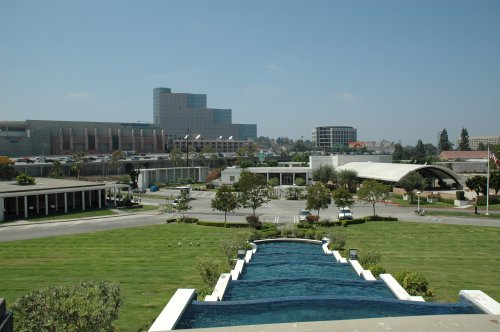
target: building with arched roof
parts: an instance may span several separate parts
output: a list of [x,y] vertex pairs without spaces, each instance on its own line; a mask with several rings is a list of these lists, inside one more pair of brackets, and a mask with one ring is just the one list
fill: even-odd
[[358,177],[365,179],[373,179],[393,184],[398,182],[405,176],[413,172],[416,172],[422,175],[432,187],[441,186],[445,183],[447,187],[454,189],[463,189],[465,181],[461,176],[449,169],[444,167],[433,165],[408,164],[386,163],[359,162],[350,162],[338,167],[337,171],[346,170],[350,170],[358,172]]

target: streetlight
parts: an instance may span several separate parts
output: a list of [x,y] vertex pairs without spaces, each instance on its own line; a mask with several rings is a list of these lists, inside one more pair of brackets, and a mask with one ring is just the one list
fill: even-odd
[[421,191],[417,191],[417,199],[418,203],[417,214],[421,215],[420,214],[420,196],[419,196],[421,193]]
[[186,142],[186,167],[189,167],[189,143],[190,131],[188,128],[186,131],[186,134],[184,138]]

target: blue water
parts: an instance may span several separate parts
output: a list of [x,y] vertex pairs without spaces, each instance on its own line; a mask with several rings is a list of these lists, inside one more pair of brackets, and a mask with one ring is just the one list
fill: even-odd
[[335,297],[311,297],[253,301],[193,302],[188,308],[176,328],[196,328],[279,323],[354,319],[384,317],[452,314],[465,314],[480,313],[475,307],[462,303],[444,304],[438,303],[411,302],[392,299],[377,299],[358,297]]
[[191,302],[175,329],[214,327],[293,322],[335,320],[403,316],[450,314],[466,314],[483,313],[469,303],[454,303],[450,304],[421,302],[398,301],[382,281],[367,281],[358,277],[350,265],[337,263],[331,255],[325,255],[319,244],[288,242],[260,243],[250,263],[246,265],[238,281],[231,281],[222,302]]
[[352,296],[365,296],[368,294],[374,298],[388,298],[395,299],[392,293],[382,281],[368,282],[359,279],[355,280],[320,278],[285,278],[283,279],[264,279],[256,281],[250,280],[239,280],[231,282],[224,296],[224,301],[264,299],[270,299],[284,297],[289,297],[323,295],[337,296],[341,294]]

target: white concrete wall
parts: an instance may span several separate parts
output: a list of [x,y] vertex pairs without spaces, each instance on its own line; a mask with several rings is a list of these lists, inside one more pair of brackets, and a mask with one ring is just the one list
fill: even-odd
[[195,289],[178,289],[171,299],[149,329],[149,332],[160,332],[173,330],[175,326],[184,312],[187,307],[196,296]]

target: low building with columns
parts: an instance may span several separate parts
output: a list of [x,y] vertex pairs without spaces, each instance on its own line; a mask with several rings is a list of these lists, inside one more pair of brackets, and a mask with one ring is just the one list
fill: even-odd
[[0,182],[0,222],[7,220],[26,219],[43,216],[95,209],[105,208],[111,206],[116,206],[116,200],[107,200],[109,194],[115,195],[119,193],[122,188],[127,189],[129,185],[110,183],[104,183],[70,180],[63,180],[47,178],[35,178],[35,185],[19,185],[14,181],[10,181]]
[[70,155],[80,151],[91,154],[111,153],[116,150],[131,151],[142,153],[163,153],[167,151],[167,134],[161,127],[147,123],[128,123],[65,121],[32,120],[24,121],[6,121],[0,122],[0,146],[3,155],[14,157],[40,155]]

